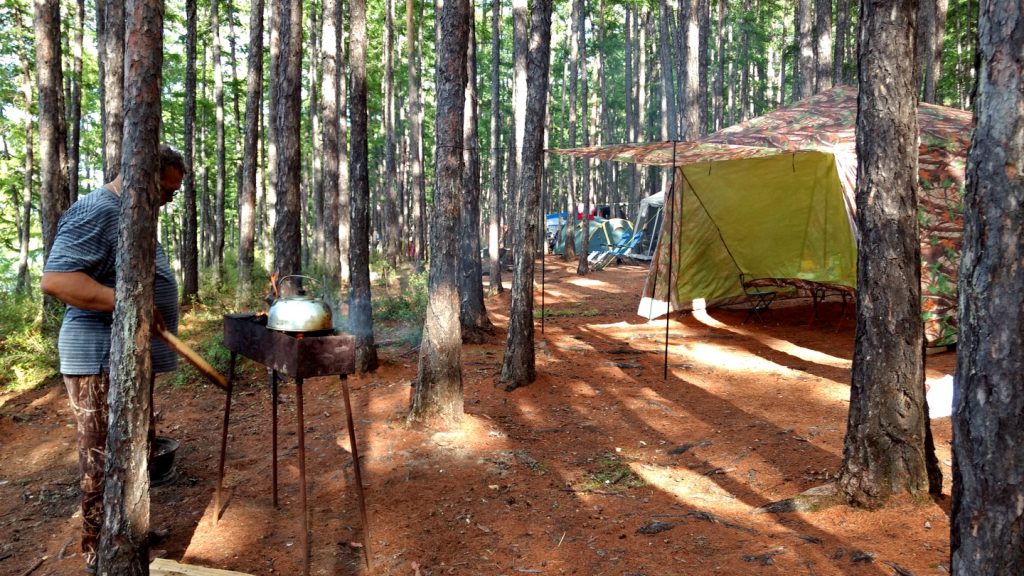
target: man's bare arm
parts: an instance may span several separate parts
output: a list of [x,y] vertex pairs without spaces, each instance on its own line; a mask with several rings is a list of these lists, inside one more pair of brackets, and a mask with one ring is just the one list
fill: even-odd
[[106,312],[112,312],[114,308],[115,292],[113,288],[107,287],[96,281],[84,272],[56,272],[50,271],[43,274],[40,286],[43,292],[58,299],[66,304],[82,309]]

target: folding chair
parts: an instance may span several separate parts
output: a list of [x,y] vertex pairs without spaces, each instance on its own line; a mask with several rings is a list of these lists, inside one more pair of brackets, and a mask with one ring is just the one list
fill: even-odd
[[751,284],[755,279],[752,275],[745,273],[740,273],[740,281],[750,306],[747,314],[743,321],[744,325],[752,316],[756,316],[759,322],[765,324],[762,312],[767,313],[776,296],[775,291],[757,287]]

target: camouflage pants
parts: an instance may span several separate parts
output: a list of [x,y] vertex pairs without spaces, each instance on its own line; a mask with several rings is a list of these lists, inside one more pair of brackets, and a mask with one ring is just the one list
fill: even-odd
[[[81,550],[87,566],[92,567],[96,566],[96,551],[103,520],[103,497],[105,486],[105,475],[106,445],[108,412],[107,395],[109,387],[109,374],[105,371],[95,375],[73,376],[64,375],[64,380],[71,408],[76,420],[79,458],[82,528]],[[149,440],[152,447],[155,429],[152,409],[150,415]],[[150,378],[150,405],[152,406],[153,379]]]

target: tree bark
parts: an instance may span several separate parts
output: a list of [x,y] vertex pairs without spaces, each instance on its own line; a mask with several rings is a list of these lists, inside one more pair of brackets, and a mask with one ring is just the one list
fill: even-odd
[[[21,92],[25,110],[23,128],[25,134],[21,217],[18,223],[19,251],[16,286],[16,293],[25,294],[30,292],[29,279],[29,246],[31,239],[31,223],[34,164],[34,148],[33,121],[31,113],[33,101],[33,84],[31,56],[27,47],[18,50],[21,63]],[[17,16],[19,29],[25,24],[20,12]],[[24,34],[27,39],[30,33],[26,28]]]
[[509,316],[509,326],[500,379],[507,391],[526,385],[536,379],[533,309],[533,288],[535,255],[536,249],[535,243],[543,165],[543,128],[547,111],[548,81],[552,0],[535,0],[531,20],[531,38],[528,59],[528,86],[526,135],[521,173],[518,212],[513,221],[522,249],[515,254],[511,308]]
[[679,137],[685,140],[693,140],[699,138],[701,125],[701,104],[699,79],[701,75],[700,66],[700,26],[699,22],[700,4],[703,0],[693,0],[683,11],[683,21],[685,25],[681,32],[684,36],[684,50],[685,58],[682,68],[683,79],[680,83],[682,84],[684,105],[681,111],[682,119],[682,130]]
[[367,40],[366,29],[366,0],[350,0],[350,60],[352,88],[350,97],[351,119],[351,170],[350,174],[351,228],[349,255],[351,282],[349,309],[349,328],[356,340],[356,368],[358,372],[367,372],[375,370],[378,364],[376,349],[374,344],[369,263],[370,196],[368,162],[368,131],[366,57]]
[[384,55],[383,101],[384,111],[384,134],[385,138],[384,149],[384,225],[381,236],[384,242],[386,257],[391,266],[397,268],[401,249],[400,206],[396,176],[395,112],[394,75],[394,0],[384,0],[385,19],[383,51]]
[[82,92],[83,73],[82,62],[85,13],[85,0],[77,0],[76,5],[74,34],[72,48],[72,62],[71,77],[72,87],[70,95],[68,122],[70,130],[68,149],[69,202],[74,203],[77,199],[79,191],[79,177],[80,155]]
[[877,1],[864,2],[860,18],[860,83],[856,138],[858,165],[856,200],[860,240],[858,248],[857,319],[850,406],[842,466],[836,482],[850,504],[872,508],[883,504],[890,495],[904,493],[921,497],[942,487],[932,446],[924,386],[923,327],[920,312],[920,247],[917,224],[918,132],[914,78],[914,37],[916,25],[916,0]]
[[[513,0],[513,85],[512,89],[513,123],[513,143],[508,159],[507,202],[511,205],[517,205],[518,188],[516,184],[520,167],[525,133],[525,112],[527,96],[527,80],[528,28],[529,12],[527,0]],[[513,236],[511,250],[515,253],[519,248],[515,243],[517,239]]]
[[938,81],[941,71],[941,60],[948,4],[947,0],[932,0],[920,3],[917,52],[918,56],[918,69],[921,74],[921,82],[922,102],[936,103],[936,92]]
[[954,575],[984,574],[1007,575],[1024,573],[1020,502],[1024,501],[1024,489],[1020,482],[1024,452],[1024,356],[1021,351],[1024,320],[1020,304],[1024,290],[1024,269],[1019,256],[1024,252],[1024,215],[1019,208],[1024,200],[1024,120],[1020,111],[1024,105],[1024,52],[1024,12],[1016,0],[982,0],[978,28],[979,69],[975,118],[976,126],[967,164],[963,246],[958,277],[960,320],[953,416],[953,487],[951,521],[951,568]]
[[[586,16],[586,5],[585,0],[574,0],[573,5],[574,21],[577,29],[576,38],[578,54],[577,67],[580,84],[579,104],[582,108],[580,115],[582,128],[582,142],[585,147],[590,145],[588,102],[588,83],[585,22]],[[583,214],[582,237],[581,243],[582,249],[578,254],[577,275],[586,275],[589,271],[589,223],[591,203],[590,180],[590,159],[582,158],[582,188],[580,192],[584,209]],[[520,201],[518,205],[525,208],[525,204]]]
[[[65,119],[63,107],[60,32],[60,0],[37,0],[35,4],[34,27],[36,54],[36,77],[38,93],[38,106],[40,153],[40,203],[44,264],[55,239],[58,221],[69,205]],[[48,335],[55,336],[65,307],[54,298],[47,296],[44,300],[44,329]]]
[[501,164],[502,152],[500,131],[501,121],[500,88],[499,81],[501,36],[500,27],[500,2],[493,1],[491,11],[491,75],[490,79],[491,93],[490,135],[491,148],[489,158],[489,169],[491,193],[490,218],[488,228],[489,286],[491,293],[499,293],[503,292],[500,252],[502,215]]
[[666,0],[661,0],[661,13],[659,21],[660,38],[658,44],[660,63],[662,103],[662,111],[663,115],[662,124],[662,139],[675,140],[678,136],[677,130],[679,125],[676,109],[677,98],[673,72],[674,70],[671,54],[674,45],[670,31],[672,16]]
[[195,299],[199,292],[198,267],[199,259],[197,238],[198,232],[197,200],[194,153],[196,141],[195,135],[196,113],[196,49],[197,37],[196,0],[186,0],[186,58],[184,114],[183,120],[184,140],[184,158],[186,166],[186,172],[183,182],[183,198],[182,247],[181,261],[182,265],[182,303],[188,303]]
[[338,90],[338,56],[340,52],[340,15],[337,0],[324,0],[323,5],[321,48],[322,92],[321,104],[322,128],[322,185],[323,207],[324,267],[323,292],[336,311],[342,299],[340,291],[340,267],[341,257],[339,239],[339,163],[340,155],[339,143]]
[[301,0],[288,0],[284,3],[281,19],[280,56],[278,62],[278,77],[273,80],[277,86],[277,101],[271,103],[275,108],[278,142],[277,197],[276,207],[277,219],[274,229],[275,256],[274,269],[280,279],[288,275],[301,273],[301,228],[300,193],[301,167],[300,146],[301,122],[302,4]]
[[406,0],[406,33],[408,40],[408,58],[409,146],[409,165],[412,202],[412,234],[414,266],[417,271],[422,270],[425,257],[424,227],[423,216],[424,212],[425,182],[423,166],[422,125],[422,107],[420,95],[419,44],[417,37],[417,28],[414,16],[414,0]]
[[251,292],[255,250],[256,214],[257,166],[259,160],[260,120],[263,86],[263,0],[253,0],[250,11],[249,26],[250,30],[244,141],[243,147],[242,184],[239,201],[239,228],[238,277],[241,295],[247,295]]
[[849,4],[852,0],[836,0],[836,18],[835,29],[836,29],[833,53],[833,85],[843,84],[846,80],[845,75],[846,49],[850,20]]
[[345,0],[339,0],[338,11],[338,40],[340,44],[339,52],[338,75],[339,126],[338,139],[339,154],[338,195],[338,232],[340,259],[340,282],[342,286],[347,285],[350,279],[349,252],[351,229],[351,215],[348,135],[348,83],[347,44],[343,36],[344,27]]
[[481,172],[478,130],[477,74],[475,19],[474,0],[469,0],[468,37],[466,60],[466,76],[463,125],[464,169],[462,185],[461,208],[460,254],[458,260],[458,281],[460,308],[461,337],[464,342],[483,343],[494,328],[487,315],[483,291],[480,234],[480,212]]
[[149,484],[148,467],[152,369],[150,354],[157,219],[161,194],[158,185],[161,106],[160,91],[163,54],[163,2],[159,0],[129,0],[126,12],[126,59],[133,64],[126,72],[124,133],[122,161],[123,193],[119,218],[117,279],[111,338],[109,412],[105,467],[104,518],[99,547],[99,574],[148,575]]
[[223,256],[225,237],[225,214],[226,162],[225,139],[224,82],[222,60],[222,47],[219,16],[219,0],[213,0],[210,6],[214,84],[215,116],[215,150],[216,160],[213,247],[212,253],[214,274],[218,284],[223,280]]
[[815,76],[814,55],[812,32],[813,25],[812,0],[797,0],[795,14],[795,30],[798,46],[798,52],[795,69],[793,102],[797,101],[810,96],[814,93],[814,80]]
[[446,429],[458,426],[463,418],[463,389],[461,363],[461,329],[459,319],[458,275],[460,207],[463,183],[463,136],[468,44],[472,14],[468,0],[446,0],[439,16],[441,42],[438,47],[437,69],[438,91],[435,126],[437,133],[437,161],[429,272],[429,298],[420,349],[417,379],[412,395],[409,421]]
[[815,93],[830,89],[833,85],[832,78],[833,69],[832,62],[832,0],[816,0],[814,38],[816,71],[815,78]]
[[100,55],[103,62],[104,75],[102,79],[104,87],[104,182],[111,181],[120,173],[121,152],[124,117],[124,63],[125,41],[125,0],[99,0],[105,3],[103,44]]
[[717,27],[718,46],[717,53],[717,72],[714,84],[714,125],[713,130],[717,131],[724,127],[725,111],[726,59],[725,55],[726,45],[726,23],[728,16],[728,1],[718,0]]

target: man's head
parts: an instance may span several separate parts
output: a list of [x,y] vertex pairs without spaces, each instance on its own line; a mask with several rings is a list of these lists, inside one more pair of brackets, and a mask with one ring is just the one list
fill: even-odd
[[181,186],[186,170],[184,159],[180,153],[165,144],[160,144],[160,175],[161,205],[166,204],[172,201],[175,193]]

